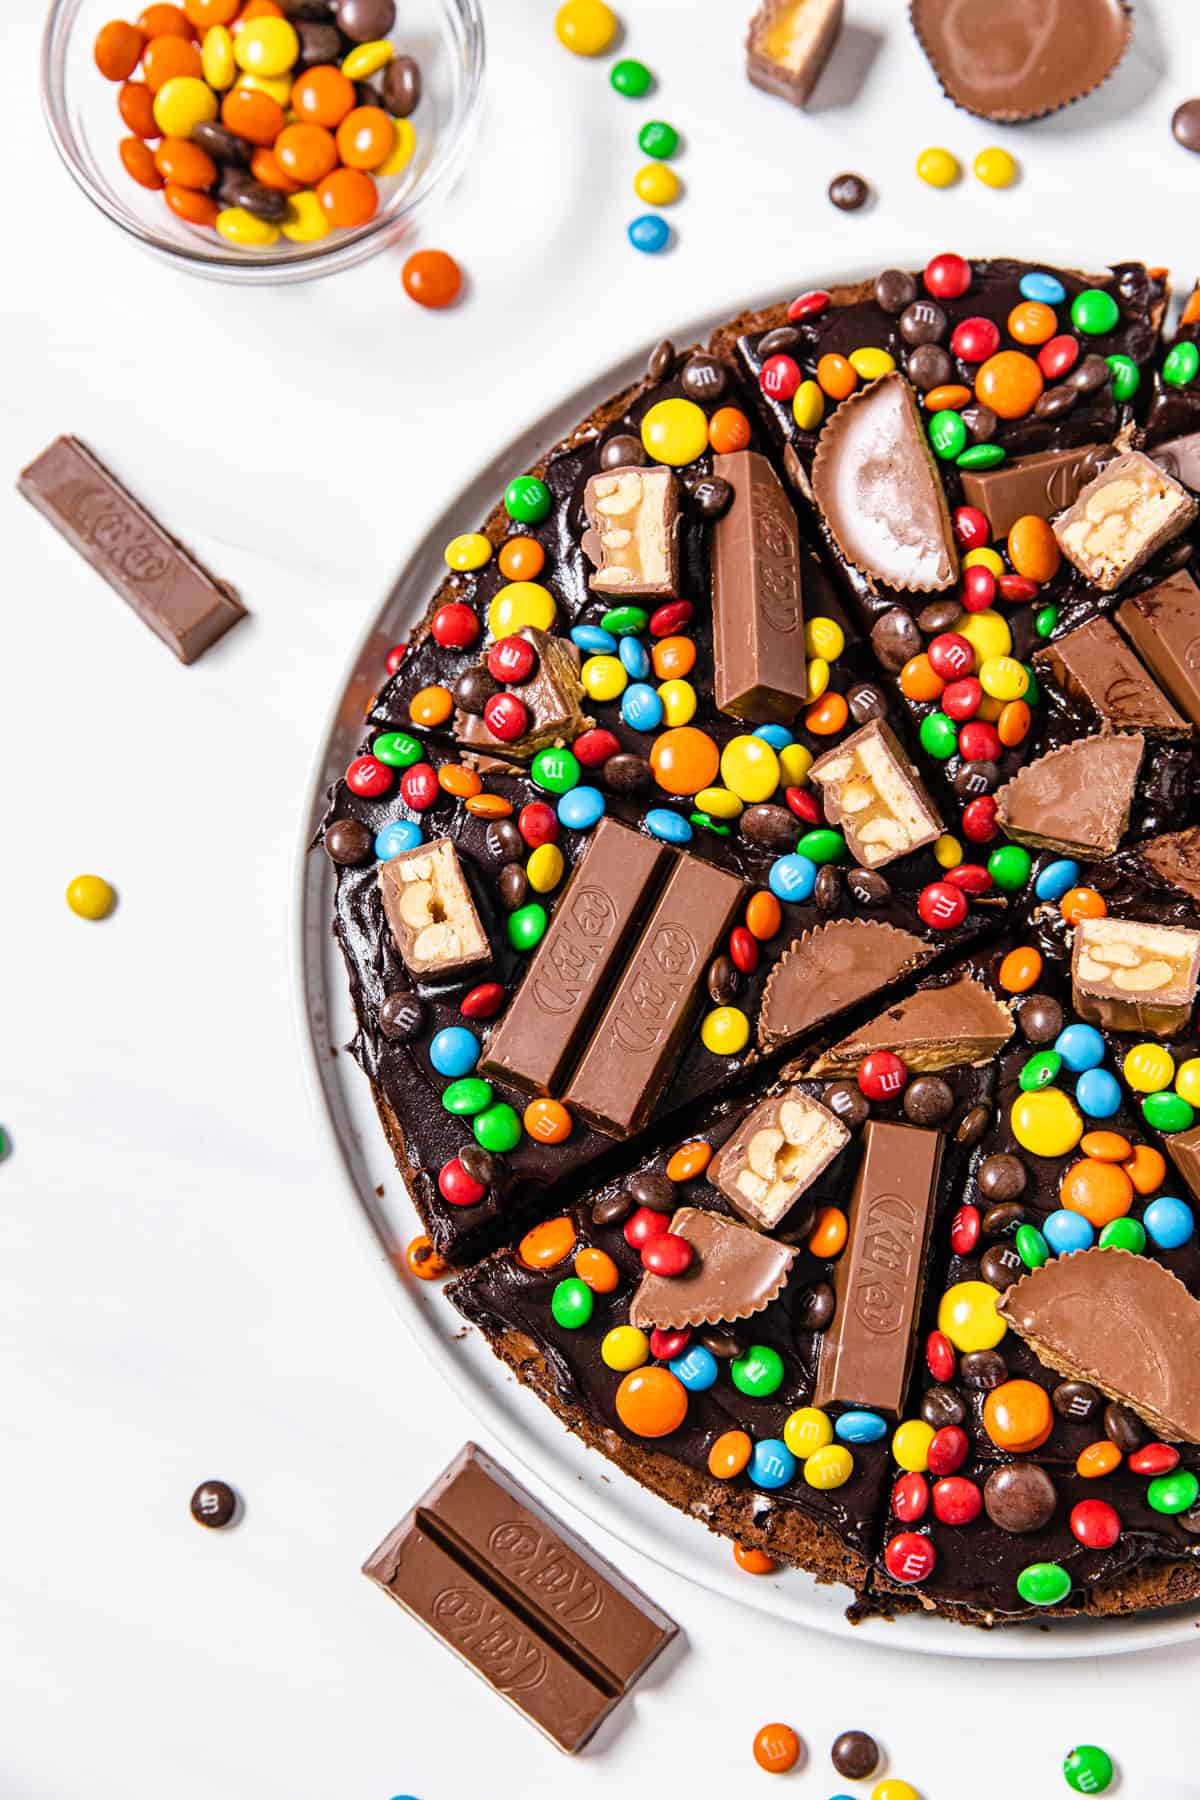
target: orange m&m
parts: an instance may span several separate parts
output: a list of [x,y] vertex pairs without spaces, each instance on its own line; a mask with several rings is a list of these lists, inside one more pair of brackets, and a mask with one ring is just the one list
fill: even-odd
[[983,1422],[989,1437],[998,1447],[1020,1453],[1030,1452],[1041,1446],[1050,1435],[1053,1423],[1051,1402],[1045,1390],[1036,1383],[1023,1379],[1014,1379],[1003,1383],[988,1393],[984,1405]]
[[756,1735],[753,1744],[753,1755],[758,1766],[769,1773],[783,1773],[789,1771],[796,1765],[800,1755],[800,1741],[795,1731],[785,1724],[774,1722],[762,1727]]
[[523,1119],[524,1129],[531,1138],[538,1142],[552,1144],[564,1141],[571,1134],[572,1118],[567,1108],[554,1099],[539,1097],[530,1101],[524,1110]]
[[1043,970],[1043,959],[1039,951],[1031,946],[1021,946],[1008,952],[1001,962],[997,978],[1001,987],[1011,993],[1025,993],[1035,986]]
[[579,1250],[574,1261],[575,1274],[596,1293],[608,1293],[614,1291],[619,1281],[619,1269],[614,1259],[602,1250],[590,1247]]
[[446,764],[438,770],[438,785],[445,792],[457,798],[468,799],[480,793],[482,789],[482,779],[476,771],[459,764]]
[[1000,351],[985,361],[979,368],[975,382],[975,397],[1007,421],[1023,418],[1032,411],[1044,388],[1044,380],[1037,362],[1020,351]]
[[947,684],[934,669],[927,654],[920,653],[909,659],[902,668],[899,679],[902,692],[907,698],[917,701],[933,701],[939,699]]
[[491,819],[509,817],[513,811],[513,804],[504,796],[496,793],[482,792],[464,800],[465,810],[475,816]]
[[694,1179],[704,1172],[712,1158],[713,1152],[711,1145],[703,1141],[696,1141],[681,1147],[674,1152],[667,1163],[666,1172],[668,1179],[679,1183]]
[[440,685],[431,685],[417,691],[411,698],[409,709],[411,721],[421,726],[434,727],[446,722],[453,711],[453,698],[449,690]]
[[565,1260],[575,1248],[576,1233],[571,1219],[565,1215],[543,1222],[530,1230],[520,1241],[518,1248],[519,1259],[530,1269],[548,1269]]
[[1084,1217],[1098,1230],[1115,1219],[1127,1215],[1132,1202],[1133,1187],[1129,1176],[1122,1166],[1085,1157],[1071,1165],[1064,1175],[1060,1186],[1060,1199],[1063,1207]]
[[751,440],[750,422],[740,409],[732,406],[725,406],[716,410],[710,418],[708,430],[710,447],[718,454],[735,453],[748,447]]
[[505,540],[498,553],[498,567],[508,581],[535,581],[543,568],[546,560],[544,548],[536,539],[523,535],[516,535]]
[[1100,1162],[1125,1163],[1132,1153],[1132,1147],[1126,1138],[1113,1130],[1097,1129],[1085,1133],[1080,1141],[1080,1147],[1085,1156]]
[[657,1438],[669,1435],[681,1426],[687,1414],[688,1398],[686,1388],[668,1369],[651,1365],[633,1371],[624,1377],[616,1392],[614,1403],[618,1418],[628,1431],[639,1437]]
[[286,122],[283,110],[277,101],[263,91],[237,85],[224,95],[221,107],[222,122],[233,132],[259,146],[271,147],[284,128]]
[[1083,919],[1104,917],[1107,912],[1107,905],[1102,895],[1094,889],[1087,887],[1077,887],[1069,890],[1062,896],[1059,905],[1060,914],[1067,924],[1076,925]]
[[805,714],[804,721],[806,728],[817,736],[833,735],[843,729],[849,719],[849,708],[843,694],[829,689]]
[[831,351],[818,360],[816,372],[818,384],[826,395],[837,400],[845,399],[853,392],[858,383],[857,373],[848,359]]
[[1116,1445],[1105,1439],[1096,1442],[1084,1448],[1076,1458],[1076,1472],[1085,1479],[1096,1479],[1111,1473],[1121,1464],[1122,1456]]
[[1134,1190],[1141,1196],[1148,1196],[1154,1193],[1166,1178],[1166,1162],[1161,1153],[1154,1147],[1144,1144],[1137,1144],[1133,1149],[1131,1157],[1122,1164]]
[[446,1264],[434,1247],[430,1238],[423,1234],[412,1239],[406,1247],[405,1264],[411,1274],[422,1280],[434,1280],[445,1272]]
[[946,410],[959,410],[967,405],[971,398],[970,388],[957,384],[947,384],[933,388],[924,394],[922,403],[931,412]]
[[778,933],[782,924],[782,907],[776,896],[768,890],[759,890],[752,895],[745,908],[745,923],[752,936],[760,942],[768,941]]
[[315,184],[331,172],[338,164],[338,146],[332,134],[326,127],[315,123],[302,121],[285,126],[274,143],[274,154],[282,171],[290,179],[303,184]]
[[342,167],[335,170],[321,181],[316,190],[321,207],[330,224],[336,227],[352,228],[367,223],[375,214],[378,204],[378,192],[372,177],[363,170],[350,167]]
[[1057,316],[1049,305],[1036,301],[1024,301],[1013,308],[1008,315],[1007,324],[1009,335],[1022,344],[1040,346],[1054,336],[1058,328]]
[[737,1566],[747,1573],[761,1575],[773,1573],[778,1566],[775,1560],[764,1551],[756,1547],[735,1543],[733,1547],[733,1555]]
[[391,117],[380,107],[368,105],[354,107],[337,126],[336,145],[344,165],[363,170],[374,169],[384,162],[394,143],[395,130]]
[[847,1215],[837,1207],[824,1207],[818,1210],[813,1228],[808,1239],[808,1248],[813,1255],[822,1258],[832,1258],[838,1255],[845,1246],[848,1232]]
[[435,248],[416,252],[406,260],[401,272],[402,285],[411,299],[431,309],[439,309],[449,306],[459,294],[462,282],[461,268],[450,254]]
[[1007,540],[1008,556],[1016,573],[1040,584],[1050,581],[1057,572],[1062,559],[1057,540],[1047,520],[1035,514],[1026,514],[1017,519],[1010,529]]
[[686,677],[695,665],[696,649],[693,639],[683,636],[669,636],[655,641],[652,651],[652,662],[655,674],[662,680]]
[[649,758],[656,781],[666,792],[681,796],[690,796],[713,784],[719,768],[720,754],[715,741],[705,732],[693,726],[680,726],[661,732],[652,745]]
[[1032,722],[1032,714],[1029,705],[1023,700],[1014,700],[1004,704],[996,721],[996,730],[1003,746],[1010,748],[1018,746],[1028,735]]
[[292,109],[302,120],[334,130],[355,106],[356,95],[353,83],[336,66],[321,64],[308,69],[298,77],[292,88],[290,102]]
[[720,1434],[714,1441],[709,1451],[707,1462],[709,1473],[717,1479],[726,1480],[731,1479],[742,1473],[749,1463],[752,1452],[752,1440],[746,1432],[739,1430],[732,1430]]

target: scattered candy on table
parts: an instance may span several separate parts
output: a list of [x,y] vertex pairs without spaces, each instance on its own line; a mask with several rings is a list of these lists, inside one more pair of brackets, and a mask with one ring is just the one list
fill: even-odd
[[92,874],[84,874],[74,877],[69,883],[66,890],[67,905],[76,916],[92,921],[99,921],[107,918],[116,906],[117,898],[115,889],[102,877]]

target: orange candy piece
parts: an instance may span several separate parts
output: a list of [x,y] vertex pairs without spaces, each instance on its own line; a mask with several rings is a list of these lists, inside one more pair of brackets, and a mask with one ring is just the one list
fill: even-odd
[[458,798],[468,799],[482,792],[482,779],[476,771],[459,764],[449,764],[441,767],[438,772],[438,785],[446,792]]
[[446,1264],[434,1247],[430,1238],[423,1234],[412,1239],[406,1247],[405,1264],[411,1274],[422,1280],[434,1280],[445,1272]]
[[1060,1199],[1063,1207],[1084,1217],[1098,1230],[1112,1221],[1127,1214],[1132,1203],[1133,1187],[1128,1173],[1118,1164],[1099,1161],[1086,1157],[1074,1163],[1064,1174],[1060,1188]]
[[1100,1162],[1125,1163],[1132,1156],[1132,1147],[1126,1138],[1114,1131],[1097,1129],[1085,1133],[1080,1141],[1080,1147],[1085,1156]]
[[193,26],[179,5],[159,3],[147,6],[139,16],[137,24],[148,38],[164,35],[173,35],[189,42],[194,38]]
[[1036,301],[1024,301],[1013,308],[1008,315],[1007,324],[1009,335],[1020,343],[1036,347],[1045,343],[1054,336],[1058,328],[1057,315],[1049,305]]
[[833,690],[828,690],[805,714],[804,721],[806,728],[815,735],[823,736],[835,734],[843,729],[849,719],[849,707],[843,695]]
[[1096,1479],[1112,1473],[1122,1462],[1121,1453],[1113,1443],[1105,1439],[1096,1442],[1084,1448],[1076,1459],[1076,1471],[1084,1479]]
[[540,1223],[524,1235],[518,1246],[518,1257],[528,1268],[541,1270],[553,1267],[570,1256],[576,1245],[576,1232],[571,1219],[565,1215]]
[[712,1147],[705,1141],[696,1141],[678,1148],[667,1161],[666,1174],[670,1180],[680,1183],[696,1178],[706,1169],[713,1155]]
[[745,922],[752,936],[762,942],[768,941],[778,933],[782,924],[782,907],[776,896],[768,890],[763,889],[753,894],[747,903],[745,911]]
[[849,360],[839,354],[831,352],[822,356],[818,361],[816,372],[818,384],[826,395],[836,400],[845,399],[855,390],[858,380],[857,374]]
[[1059,546],[1050,525],[1046,519],[1034,514],[1027,514],[1017,519],[1009,531],[1007,545],[1009,558],[1016,573],[1040,584],[1048,583],[1057,572],[1061,561]]
[[416,691],[410,702],[410,718],[414,723],[428,727],[435,727],[445,722],[453,711],[453,698],[449,690],[439,685],[431,685]]
[[340,168],[325,177],[316,190],[320,204],[331,225],[341,228],[355,227],[366,223],[373,217],[378,205],[378,194],[373,180],[365,171],[353,168]]
[[432,309],[439,309],[450,305],[460,292],[462,281],[461,270],[455,259],[446,252],[436,249],[417,251],[405,261],[401,273],[402,284],[409,297],[418,303]]
[[756,1575],[766,1575],[774,1572],[778,1566],[776,1561],[764,1551],[756,1547],[735,1543],[733,1547],[733,1554],[735,1562],[745,1573]]
[[917,701],[936,701],[944,691],[946,684],[933,668],[927,655],[922,652],[909,659],[902,669],[899,677],[901,689],[907,698]]
[[1004,747],[1016,747],[1025,740],[1031,727],[1032,719],[1031,709],[1024,700],[1016,700],[1005,703],[996,721],[996,730]]
[[284,126],[274,143],[272,152],[285,176],[301,185],[315,184],[331,173],[338,163],[338,146],[332,133],[323,126],[309,122],[299,122]]
[[155,165],[165,181],[179,187],[201,190],[211,187],[217,179],[217,169],[214,159],[197,144],[187,139],[168,137],[161,140],[154,152]]
[[117,105],[122,120],[131,132],[144,139],[159,138],[161,132],[153,113],[154,96],[144,82],[126,81],[119,91]]
[[749,1463],[753,1447],[751,1438],[745,1431],[731,1430],[718,1435],[710,1448],[707,1461],[709,1473],[717,1479],[726,1480],[731,1479],[742,1473]]
[[946,384],[929,389],[923,396],[922,404],[931,412],[945,410],[958,410],[966,406],[971,398],[970,388],[957,384]]
[[666,1368],[648,1365],[625,1375],[616,1392],[614,1406],[621,1423],[636,1436],[647,1438],[663,1438],[680,1428],[687,1415],[688,1396],[683,1384]]
[[268,93],[235,85],[224,97],[221,108],[221,120],[231,130],[257,146],[271,147],[284,127],[285,117],[282,107]]
[[1105,917],[1107,910],[1107,904],[1100,893],[1090,887],[1078,887],[1068,890],[1059,902],[1060,913],[1065,922],[1072,926],[1084,919]]
[[229,25],[237,15],[240,0],[184,0],[184,10],[190,23],[202,32],[216,25]]
[[1200,322],[1200,284],[1193,291],[1186,302],[1180,322],[1183,326]]
[[163,198],[169,209],[183,221],[197,226],[214,227],[220,208],[210,195],[197,190],[168,182],[163,189]]
[[269,17],[285,17],[283,10],[274,0],[248,0],[235,21],[235,31],[254,18]]
[[285,174],[278,161],[274,150],[261,145],[254,150],[250,163],[251,173],[260,184],[276,191],[288,194],[299,192],[303,185]]
[[1035,986],[1043,970],[1043,959],[1039,951],[1031,946],[1022,946],[1009,951],[1001,962],[997,977],[1000,986],[1010,993],[1025,993]]
[[671,636],[656,640],[652,650],[652,662],[655,674],[661,679],[682,678],[690,673],[696,662],[696,648],[693,639],[682,636]]
[[336,137],[337,149],[345,165],[362,170],[374,169],[386,159],[394,144],[395,129],[390,115],[379,107],[367,105],[354,107],[338,125]]
[[651,746],[649,759],[657,782],[666,792],[680,796],[691,796],[711,785],[717,776],[720,757],[717,745],[709,734],[693,726],[680,726],[661,732]]
[[760,1768],[771,1773],[785,1773],[792,1769],[799,1759],[801,1746],[796,1732],[785,1724],[774,1722],[762,1727],[756,1735],[753,1744],[754,1759]]
[[536,580],[543,568],[546,560],[544,548],[536,539],[523,535],[516,535],[505,540],[498,553],[498,564],[500,572],[508,581],[521,581]]
[[540,1097],[531,1100],[524,1110],[523,1121],[525,1131],[535,1141],[546,1144],[561,1143],[571,1134],[572,1118],[566,1107],[554,1099]]
[[290,99],[292,109],[302,120],[334,130],[354,107],[356,97],[354,84],[334,65],[320,64],[305,70],[293,84]]
[[808,1240],[808,1248],[813,1255],[825,1259],[836,1257],[844,1248],[848,1233],[848,1221],[845,1213],[836,1207],[823,1207],[818,1210],[813,1228]]
[[465,810],[475,816],[492,819],[510,816],[514,809],[512,803],[502,795],[484,792],[467,799],[464,803]]
[[1049,1396],[1041,1386],[1026,1379],[1014,1379],[1003,1383],[988,1393],[984,1404],[983,1421],[988,1435],[998,1447],[1020,1453],[1032,1452],[1046,1441],[1052,1430],[1053,1414]]
[[161,35],[151,39],[143,52],[142,69],[147,86],[156,94],[168,80],[178,77],[202,78],[202,67],[199,51],[191,42],[174,35]]
[[97,68],[105,78],[114,81],[125,81],[134,71],[142,54],[147,38],[138,27],[121,20],[112,20],[100,29],[95,42],[93,54]]
[[614,1291],[619,1282],[619,1269],[614,1259],[602,1250],[588,1247],[578,1251],[573,1264],[575,1273],[593,1292],[606,1293]]
[[716,454],[732,454],[747,448],[751,441],[751,425],[745,414],[738,408],[726,405],[714,412],[709,421],[709,444]]
[[978,370],[975,382],[975,397],[1007,421],[1025,417],[1032,411],[1044,388],[1043,376],[1036,361],[1020,351],[1000,351],[985,361]]
[[1161,1153],[1154,1147],[1144,1144],[1134,1146],[1132,1156],[1121,1165],[1129,1177],[1132,1186],[1137,1193],[1144,1197],[1155,1193],[1164,1181],[1166,1174],[1166,1162]]
[[159,190],[165,185],[156,165],[153,153],[147,144],[139,137],[128,137],[119,142],[119,156],[126,173],[138,184],[150,190]]

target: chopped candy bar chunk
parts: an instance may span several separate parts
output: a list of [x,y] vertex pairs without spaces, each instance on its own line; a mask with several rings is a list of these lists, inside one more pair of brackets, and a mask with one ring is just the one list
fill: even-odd
[[811,765],[810,778],[822,789],[826,817],[841,828],[849,849],[860,864],[875,869],[935,841],[945,828],[913,765],[887,725],[878,719],[869,722]]
[[459,861],[457,849],[450,838],[442,838],[404,852],[379,866],[379,876],[385,914],[396,945],[411,973],[418,978],[444,976],[489,960],[491,950]]
[[710,1166],[707,1177],[742,1215],[764,1230],[773,1229],[849,1141],[850,1132],[836,1116],[797,1087],[764,1099],[747,1117]]
[[1072,986],[1075,1009],[1081,1018],[1113,1030],[1147,1032],[1160,1037],[1171,1037],[1187,1027],[1200,976],[1200,932],[1136,920],[1108,918],[1084,919],[1076,928],[1072,959]]

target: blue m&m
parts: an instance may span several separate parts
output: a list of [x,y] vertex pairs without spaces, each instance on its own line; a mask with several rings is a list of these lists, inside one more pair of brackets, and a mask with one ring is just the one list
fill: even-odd
[[764,1439],[755,1444],[748,1471],[751,1480],[755,1485],[768,1490],[783,1487],[794,1478],[797,1466],[796,1459],[783,1441],[776,1439]]
[[777,750],[784,748],[794,741],[793,734],[785,725],[769,722],[753,726],[752,735],[768,742]]
[[398,820],[384,826],[376,836],[374,847],[376,857],[382,861],[387,860],[415,847],[422,842],[422,831],[420,825],[411,820]]
[[1098,1067],[1105,1055],[1105,1044],[1100,1032],[1093,1026],[1081,1023],[1073,1023],[1062,1031],[1052,1046],[1069,1070],[1076,1074]]
[[1034,890],[1037,898],[1044,901],[1057,902],[1073,887],[1079,883],[1080,865],[1072,859],[1059,858],[1046,864],[1038,873],[1034,882]]
[[1019,283],[1019,290],[1023,298],[1054,306],[1061,304],[1066,298],[1066,289],[1058,278],[1046,272],[1040,271],[1031,271],[1022,276]]
[[657,691],[645,682],[632,682],[625,690],[621,700],[621,717],[635,731],[646,732],[655,730],[662,722],[664,710],[663,702]]
[[697,1344],[689,1347],[683,1354],[669,1362],[668,1369],[690,1392],[703,1392],[715,1385],[718,1378],[719,1366],[716,1357],[703,1345]]
[[1122,1095],[1121,1087],[1115,1075],[1103,1068],[1091,1067],[1081,1074],[1076,1085],[1075,1094],[1077,1102],[1084,1113],[1091,1118],[1107,1118],[1116,1113],[1121,1105]]
[[1182,1247],[1191,1239],[1195,1228],[1193,1215],[1189,1206],[1179,1198],[1172,1196],[1159,1196],[1147,1206],[1143,1215],[1143,1222],[1146,1232],[1158,1248],[1170,1250]]
[[630,636],[620,638],[618,649],[618,656],[627,673],[636,681],[644,681],[651,672],[651,661],[650,654],[638,638]]
[[688,819],[668,808],[651,808],[645,815],[644,822],[650,833],[664,842],[681,845],[690,841],[693,835],[693,827]]
[[807,857],[794,853],[780,857],[771,867],[768,878],[769,888],[779,900],[801,902],[808,900],[814,891],[817,875],[817,865]]
[[643,253],[655,254],[662,252],[667,246],[670,235],[670,228],[665,220],[654,214],[647,214],[634,219],[627,228],[627,236],[632,246]]
[[572,642],[586,654],[610,654],[617,649],[617,640],[613,634],[596,625],[580,625],[572,628],[570,634]]
[[1095,1231],[1089,1221],[1078,1213],[1064,1209],[1054,1211],[1044,1220],[1041,1230],[1046,1243],[1056,1255],[1064,1255],[1091,1247],[1095,1239]]
[[449,1026],[437,1032],[430,1043],[430,1060],[436,1072],[448,1078],[454,1079],[469,1075],[475,1069],[480,1053],[480,1042],[471,1031],[462,1026]]
[[866,1410],[857,1409],[844,1413],[835,1420],[834,1429],[837,1437],[844,1442],[859,1444],[873,1443],[886,1436],[888,1428],[886,1421],[877,1413]]
[[560,821],[568,829],[583,831],[591,829],[606,812],[606,796],[597,788],[586,785],[580,785],[564,794],[557,803],[557,814]]

